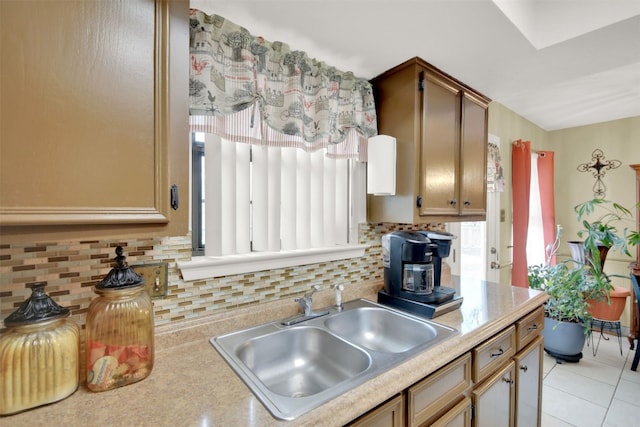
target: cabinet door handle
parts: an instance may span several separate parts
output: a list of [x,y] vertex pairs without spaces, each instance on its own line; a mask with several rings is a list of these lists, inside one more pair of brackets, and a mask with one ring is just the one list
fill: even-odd
[[470,200],[466,200],[464,203],[465,206],[471,206],[471,204],[472,204]]
[[490,357],[496,357],[501,355],[504,354],[504,351],[501,347],[499,348],[497,353],[492,353],[491,352]]
[[521,365],[520,368],[523,372],[527,372],[528,368],[528,366],[526,365]]
[[502,381],[510,385],[513,385],[514,384],[514,380],[513,380],[509,378],[502,378]]
[[538,328],[537,324],[533,324],[533,325],[527,328],[528,331],[537,330]]
[[456,206],[457,204],[457,200],[455,199],[453,199],[449,201],[449,204],[452,206]]

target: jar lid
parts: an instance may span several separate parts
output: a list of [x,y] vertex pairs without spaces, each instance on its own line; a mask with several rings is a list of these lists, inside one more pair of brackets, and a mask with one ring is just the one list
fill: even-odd
[[122,289],[135,287],[144,285],[144,278],[136,273],[126,262],[126,256],[123,255],[123,248],[119,245],[114,252],[116,252],[115,263],[114,267],[100,283],[95,286],[98,290],[109,289]]
[[16,311],[4,319],[5,326],[16,326],[34,324],[55,319],[69,316],[70,310],[59,305],[48,296],[44,291],[46,284],[45,282],[38,282],[31,287],[32,293],[30,297],[22,303]]

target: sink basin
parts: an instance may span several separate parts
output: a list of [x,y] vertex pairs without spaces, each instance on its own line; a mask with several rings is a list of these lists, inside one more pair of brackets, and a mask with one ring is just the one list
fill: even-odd
[[380,352],[402,353],[429,342],[438,336],[438,332],[435,327],[430,324],[410,318],[384,308],[372,307],[362,307],[351,310],[341,312],[327,319],[325,323],[329,330],[349,341],[368,349]]
[[279,395],[294,397],[300,397],[314,395],[362,372],[370,366],[372,360],[367,353],[322,329],[311,327],[292,328],[250,340],[238,347],[237,356],[268,389]]
[[212,345],[274,417],[285,420],[291,420],[343,394],[445,339],[455,333],[453,329],[362,298],[345,303],[342,312],[331,306],[321,310],[328,311],[327,315],[286,325],[281,320],[213,337],[209,340]]

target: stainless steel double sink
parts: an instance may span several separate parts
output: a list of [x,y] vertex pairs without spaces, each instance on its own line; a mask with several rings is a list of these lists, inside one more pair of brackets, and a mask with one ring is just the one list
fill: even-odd
[[365,382],[454,334],[457,330],[363,299],[346,302],[340,312],[334,307],[324,308],[329,314],[289,326],[277,321],[211,338],[209,341],[275,418],[291,420]]

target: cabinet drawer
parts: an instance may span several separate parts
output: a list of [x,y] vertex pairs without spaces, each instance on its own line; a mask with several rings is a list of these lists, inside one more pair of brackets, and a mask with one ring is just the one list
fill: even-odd
[[508,360],[515,355],[516,343],[516,337],[515,326],[510,326],[495,336],[489,339],[473,350],[473,379],[474,383],[479,383],[497,369]]
[[516,325],[517,347],[518,351],[522,349],[536,338],[544,327],[544,308],[541,306],[515,323]]
[[451,403],[464,393],[471,386],[471,354],[467,353],[408,389],[407,397],[408,401],[408,426],[417,426],[434,419]]
[[466,396],[463,400],[432,424],[430,424],[430,427],[467,427],[471,425],[472,412],[471,407],[471,399]]

